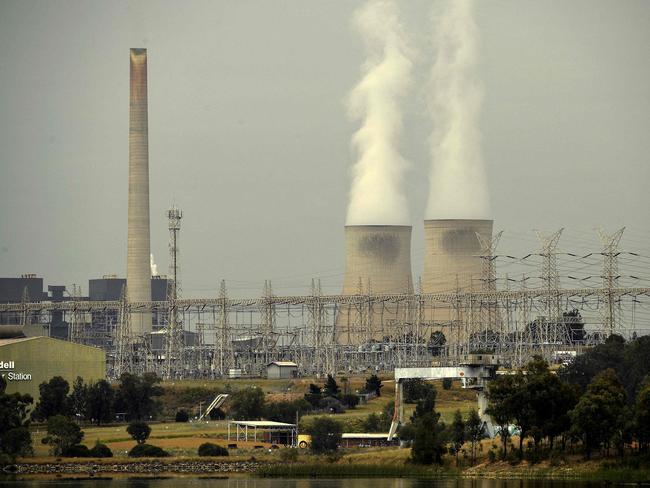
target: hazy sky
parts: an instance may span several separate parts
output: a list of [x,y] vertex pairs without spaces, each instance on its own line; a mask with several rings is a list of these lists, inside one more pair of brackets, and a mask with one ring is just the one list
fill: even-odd
[[[186,296],[214,296],[220,279],[226,279],[233,295],[260,295],[264,279],[272,279],[276,293],[305,292],[311,277],[322,277],[326,292],[340,292],[344,267],[343,233],[354,153],[349,142],[360,123],[347,118],[346,97],[359,80],[365,49],[351,22],[359,1],[56,1],[0,0],[0,277],[35,272],[49,284],[80,284],[87,294],[87,280],[110,273],[126,275],[129,47],[148,48],[152,251],[162,273],[168,268],[166,209],[174,202],[184,211],[180,243],[183,287]],[[494,227],[505,230],[500,249],[520,256],[538,248],[532,229],[568,228],[561,244],[564,249],[599,248],[594,226],[611,230],[627,225],[623,248],[650,253],[650,1],[635,1],[495,1],[479,1],[475,18],[479,30],[478,75],[485,94],[480,122]],[[413,86],[403,108],[405,126],[399,147],[411,165],[405,176],[413,233],[413,276],[421,274],[423,253],[422,224],[428,191],[430,117],[427,113],[426,77],[431,68],[431,1],[400,1],[404,25],[414,44]]]

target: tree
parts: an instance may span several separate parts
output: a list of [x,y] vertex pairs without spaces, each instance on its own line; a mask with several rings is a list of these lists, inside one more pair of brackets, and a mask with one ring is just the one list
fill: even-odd
[[472,464],[474,464],[476,457],[476,447],[480,441],[485,437],[485,428],[482,420],[475,409],[471,409],[466,422],[466,431],[468,440],[471,442],[471,454]]
[[297,417],[312,410],[312,405],[303,399],[298,399],[293,401],[284,401],[267,403],[264,410],[264,417],[269,420],[273,421],[289,423],[294,423]]
[[232,417],[236,420],[257,420],[261,418],[264,412],[265,406],[265,397],[264,393],[260,388],[254,387],[250,387],[238,391],[233,395],[231,403],[231,411]]
[[517,381],[515,376],[509,375],[498,376],[498,377],[489,383],[487,392],[487,396],[489,403],[486,413],[491,416],[494,421],[499,427],[499,435],[501,439],[503,448],[503,456],[506,457],[507,453],[507,443],[510,436],[509,426],[515,415],[515,406],[513,400],[517,392]]
[[87,412],[88,389],[84,382],[83,378],[79,376],[74,380],[72,391],[69,398],[69,404],[71,409],[71,413],[78,419],[84,418]]
[[460,410],[456,410],[453,421],[451,425],[451,438],[454,449],[456,460],[456,465],[459,466],[459,452],[463,445],[466,439],[466,426],[461,414]]
[[570,414],[574,432],[582,437],[586,457],[590,459],[592,450],[596,449],[610,441],[615,433],[621,427],[622,415],[626,402],[626,393],[613,369],[607,369],[595,377],[588,386],[586,391]]
[[134,421],[129,424],[127,428],[127,433],[139,444],[144,444],[149,437],[151,432],[151,429],[147,423],[143,422]]
[[308,402],[314,407],[316,407],[320,401],[322,397],[322,392],[320,386],[312,383],[309,386],[309,392],[304,395],[304,399]]
[[68,451],[71,447],[80,443],[84,436],[78,424],[67,417],[63,415],[54,415],[49,418],[47,422],[47,436],[42,439],[42,444],[47,444],[51,446],[53,455],[61,455]]
[[6,383],[0,375],[0,463],[3,455],[12,460],[17,456],[25,456],[32,453],[32,443],[28,428],[29,422],[27,413],[27,409],[33,402],[31,395],[23,395],[19,393],[6,394]]
[[311,450],[316,453],[323,453],[336,451],[340,444],[342,436],[342,427],[340,423],[327,417],[319,417],[314,419],[308,431],[311,438]]
[[129,420],[141,420],[150,418],[156,415],[160,407],[154,397],[163,395],[163,390],[158,384],[162,380],[154,373],[145,373],[141,376],[134,375],[129,373],[123,373],[120,378],[120,384],[117,391],[115,405],[118,412],[124,412]]
[[340,390],[336,381],[334,377],[328,374],[326,382],[323,388],[323,393],[327,396],[338,397]]
[[112,420],[114,409],[114,402],[115,394],[113,389],[109,383],[105,380],[100,380],[89,385],[87,389],[87,411],[86,416],[94,423],[99,426],[102,423],[106,423]]
[[43,421],[54,415],[62,415],[66,416],[70,414],[70,403],[68,398],[69,386],[68,382],[60,376],[55,376],[48,381],[50,382],[44,382],[39,385],[40,399],[32,414],[32,419]]
[[403,399],[404,403],[415,403],[428,395],[430,390],[435,388],[417,377],[412,379],[403,380],[402,387]]
[[347,407],[350,408],[354,409],[359,403],[359,397],[355,394],[345,394],[341,396],[341,403]]
[[414,423],[414,438],[411,453],[411,458],[414,463],[427,465],[435,463],[442,464],[442,456],[444,453],[444,440],[442,434],[444,430],[444,425],[439,422],[439,414],[435,412],[427,412],[427,413],[419,415]]
[[647,452],[650,442],[650,377],[648,377],[637,395],[635,405],[635,412],[636,430],[639,449],[642,452]]
[[453,384],[453,380],[450,378],[443,378],[442,382],[442,386],[444,390],[449,390],[452,388]]
[[367,377],[364,389],[367,392],[374,392],[377,397],[381,396],[381,388],[383,387],[381,379],[378,376],[373,374],[368,379]]
[[416,422],[417,418],[434,411],[437,394],[437,392],[433,386],[427,384],[422,397],[417,401],[415,410],[410,420],[414,423]]

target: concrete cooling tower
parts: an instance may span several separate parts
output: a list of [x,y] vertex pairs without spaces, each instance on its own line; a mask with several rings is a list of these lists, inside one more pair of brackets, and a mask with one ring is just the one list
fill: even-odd
[[371,292],[375,294],[408,293],[412,290],[412,277],[410,255],[411,232],[413,228],[406,226],[359,225],[345,226],[346,252],[346,270],[344,279],[343,294],[352,295],[359,293],[360,285],[364,293]]
[[477,234],[481,235],[487,243],[492,239],[493,220],[446,219],[444,220],[428,220],[424,222],[425,244],[424,273],[422,279],[423,293],[438,293],[453,292],[459,289],[466,291],[472,290],[477,291],[484,289],[483,272],[483,259],[479,257],[482,253],[482,247]]
[[[147,49],[130,49],[130,107],[129,130],[129,173],[128,206],[127,295],[128,302],[151,301],[150,236],[148,146],[147,60]],[[151,313],[135,313],[131,319],[131,334],[136,337],[140,337],[152,331]]]
[[[352,225],[345,227],[346,253],[346,268],[343,289],[343,295],[371,294],[399,294],[412,292],[412,278],[410,254],[411,226],[379,225]],[[341,306],[337,320],[337,326],[339,341],[344,344],[357,344],[381,339],[390,334],[390,321],[399,319],[397,312],[385,309],[369,310],[364,308],[366,301],[362,304]]]

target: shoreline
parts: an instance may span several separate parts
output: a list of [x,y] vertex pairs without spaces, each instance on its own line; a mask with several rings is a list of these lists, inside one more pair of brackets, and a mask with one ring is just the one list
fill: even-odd
[[445,478],[470,479],[517,479],[617,481],[647,481],[650,477],[650,470],[619,467],[604,467],[597,464],[553,467],[534,465],[510,465],[506,461],[463,468],[444,466],[422,466],[407,464],[392,464],[283,463],[253,460],[233,460],[175,459],[163,460],[150,458],[146,459],[39,461],[18,463],[5,467],[0,478],[25,479],[74,479],[92,479],[129,477],[164,478],[222,478],[239,477],[262,478],[369,478],[383,477],[424,479]]

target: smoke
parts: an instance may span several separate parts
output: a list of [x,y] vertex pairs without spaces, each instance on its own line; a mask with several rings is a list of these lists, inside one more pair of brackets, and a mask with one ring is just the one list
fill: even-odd
[[408,205],[403,190],[403,182],[408,163],[401,157],[396,146],[402,129],[402,115],[399,103],[409,87],[411,75],[411,63],[395,3],[388,0],[369,0],[355,14],[354,23],[365,44],[367,59],[363,67],[363,77],[350,93],[349,102],[349,113],[352,119],[362,121],[361,127],[353,136],[352,143],[358,155],[357,161],[354,167],[346,225],[368,225],[375,224],[409,225]]
[[151,275],[154,276],[159,276],[157,266],[156,262],[155,264],[154,255],[152,254],[150,254],[150,263]]
[[434,12],[434,52],[435,58],[428,87],[430,112],[434,127],[431,138],[432,167],[430,177],[430,191],[426,214],[426,219],[455,218],[461,219],[486,218],[489,214],[489,204],[485,170],[481,152],[481,138],[479,123],[483,94],[476,76],[476,65],[478,46],[478,31],[473,18],[473,0],[444,0]]

